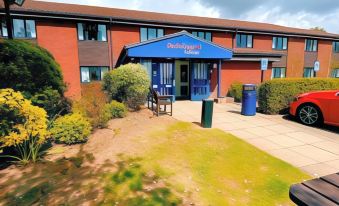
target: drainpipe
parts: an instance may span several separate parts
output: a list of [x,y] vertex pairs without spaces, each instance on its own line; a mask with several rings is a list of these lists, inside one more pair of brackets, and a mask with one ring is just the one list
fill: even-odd
[[222,61],[220,58],[218,65],[218,81],[217,79],[218,83],[218,87],[217,96],[219,98],[221,98],[221,61]]
[[109,25],[110,25],[109,33],[110,37],[109,36],[110,40],[110,46],[109,44],[110,50],[110,55],[111,53],[110,57],[110,61],[111,69],[113,69],[113,61],[114,63],[113,54],[113,44],[112,33],[112,29],[111,31],[113,23],[112,17],[110,17],[110,21]]

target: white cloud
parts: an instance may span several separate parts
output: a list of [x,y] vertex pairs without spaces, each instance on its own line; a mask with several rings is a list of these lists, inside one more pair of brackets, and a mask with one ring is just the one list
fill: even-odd
[[[252,6],[243,11],[238,10],[232,13],[227,11],[234,7],[241,9],[241,5],[236,4],[244,4],[244,1],[234,2],[232,0],[233,7],[230,7],[222,2],[214,2],[214,4],[205,4],[209,1],[189,0],[171,0],[167,1],[161,0],[110,0],[44,0],[48,1],[89,5],[109,7],[140,10],[167,13],[210,17],[223,18],[227,18],[276,24],[285,26],[303,28],[308,29],[317,26],[325,28],[326,31],[339,34],[339,9],[338,5],[333,4],[333,8],[338,8],[335,10],[327,13],[323,11],[318,14],[313,10],[307,10],[301,9],[294,13],[289,11],[288,1],[278,1],[272,6],[273,2],[267,2],[263,5],[261,1],[254,1]],[[328,2],[335,2],[338,0],[325,0]],[[293,8],[293,12],[299,9]],[[301,5],[295,4],[296,8]],[[216,3],[220,3],[217,7]]]
[[259,7],[252,10],[242,15],[240,19],[251,21],[271,23],[286,26],[292,27],[303,28],[307,29],[318,26],[324,28],[328,32],[339,33],[339,23],[338,19],[339,15],[339,9],[332,13],[324,14],[320,15],[304,11],[300,11],[296,13],[291,13],[282,11],[281,7],[276,7],[269,9],[263,7]]

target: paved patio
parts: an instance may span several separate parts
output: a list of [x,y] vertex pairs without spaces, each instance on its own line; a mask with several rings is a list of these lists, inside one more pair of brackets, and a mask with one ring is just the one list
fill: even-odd
[[[305,171],[313,176],[321,176],[338,172],[339,170],[339,136],[338,131],[328,131],[324,129],[308,127],[295,122],[284,119],[281,115],[269,115],[259,114],[249,117],[240,115],[241,105],[227,103],[229,104],[214,104],[213,128],[218,128],[232,134],[265,151],[276,157],[281,159]],[[174,110],[173,117],[179,120],[191,122],[200,122],[202,102],[182,101],[177,101],[174,105]]]

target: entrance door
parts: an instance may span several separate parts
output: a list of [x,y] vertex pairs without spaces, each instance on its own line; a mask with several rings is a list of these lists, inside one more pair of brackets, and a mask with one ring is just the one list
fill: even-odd
[[209,97],[210,95],[210,76],[209,71],[208,64],[204,63],[192,63],[192,70],[191,74],[192,78],[191,83],[191,100],[194,101],[200,101]]
[[174,76],[173,63],[152,63],[152,87],[162,95],[173,95],[174,87]]
[[181,65],[180,66],[180,95],[182,99],[189,99],[190,94],[189,91],[190,86],[189,85],[189,69],[188,64],[183,64]]

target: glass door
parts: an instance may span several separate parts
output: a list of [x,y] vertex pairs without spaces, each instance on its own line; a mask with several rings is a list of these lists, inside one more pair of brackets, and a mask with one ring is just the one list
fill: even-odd
[[205,63],[192,63],[191,82],[191,100],[194,101],[200,101],[209,97],[210,95],[210,81],[209,64]]
[[174,74],[173,63],[152,63],[152,87],[162,95],[174,95],[174,86],[175,88],[174,81]]

